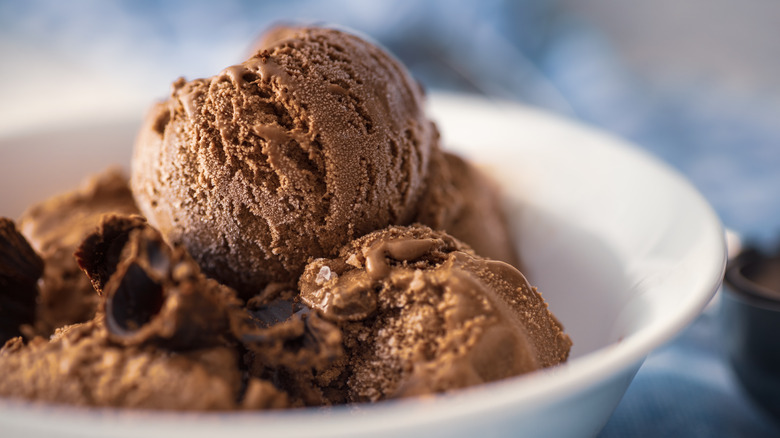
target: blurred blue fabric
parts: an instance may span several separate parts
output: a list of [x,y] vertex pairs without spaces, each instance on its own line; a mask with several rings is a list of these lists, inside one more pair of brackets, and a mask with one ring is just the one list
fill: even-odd
[[[633,70],[608,37],[569,8],[573,2],[532,0],[434,1],[320,1],[257,2],[233,0],[212,3],[196,1],[83,1],[65,2],[37,0],[21,2],[0,1],[0,48],[28,47],[74,60],[86,68],[109,75],[124,86],[152,90],[158,97],[167,91],[159,86],[183,73],[188,77],[206,76],[239,60],[260,31],[278,20],[332,22],[351,27],[376,39],[395,53],[427,88],[471,92],[498,99],[513,99],[585,121],[631,140],[681,171],[711,202],[725,225],[757,245],[772,246],[780,228],[780,104],[772,94],[740,94],[718,89],[717,82],[652,82],[640,71]],[[762,412],[744,395],[719,351],[717,313],[710,309],[677,338],[648,357],[601,436],[606,437],[683,436],[687,437],[780,436],[780,425]],[[763,86],[780,88],[780,81]]]
[[780,424],[745,396],[724,359],[725,352],[721,348],[719,314],[717,306],[713,306],[677,338],[651,354],[642,366],[620,404],[600,436],[604,438],[621,437],[745,437],[764,438],[777,437],[780,431]]

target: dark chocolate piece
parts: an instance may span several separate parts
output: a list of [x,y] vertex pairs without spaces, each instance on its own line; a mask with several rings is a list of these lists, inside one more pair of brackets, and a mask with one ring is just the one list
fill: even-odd
[[6,218],[0,218],[0,344],[4,343],[9,339],[22,335],[19,327],[25,324],[33,325],[35,318],[36,300],[39,293],[37,283],[43,272],[44,265],[42,260],[25,239],[17,230],[13,221]]
[[95,290],[102,295],[103,289],[118,265],[122,250],[127,242],[131,231],[148,226],[144,217],[137,215],[126,216],[112,215],[103,215],[96,231],[87,236],[76,251],[75,256],[80,268],[87,274]]
[[[265,366],[284,366],[292,369],[307,368],[325,368],[342,355],[341,332],[336,326],[321,318],[317,312],[311,312],[306,306],[294,305],[300,309],[286,320],[272,325],[268,325],[266,309],[250,312],[248,318],[239,330],[234,328],[235,335],[250,352]],[[287,306],[287,303],[282,303],[274,309]]]
[[[229,314],[240,306],[232,290],[206,278],[182,248],[171,248],[163,240],[160,233],[148,226],[130,231],[114,273],[103,288],[105,320],[110,340],[125,345],[154,344],[160,347],[177,350],[183,350],[224,344],[230,328]],[[86,264],[96,263],[84,260]]]

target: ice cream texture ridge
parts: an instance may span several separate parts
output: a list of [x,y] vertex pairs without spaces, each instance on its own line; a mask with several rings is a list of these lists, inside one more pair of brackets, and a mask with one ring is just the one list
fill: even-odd
[[572,343],[538,291],[523,277],[497,186],[468,161],[442,148],[439,131],[426,114],[424,91],[398,60],[377,45],[346,31],[322,27],[277,26],[260,38],[251,57],[206,79],[175,80],[169,97],[151,107],[136,139],[129,178],[115,167],[89,177],[81,187],[32,205],[17,221],[0,217],[0,343],[0,397],[71,405],[172,410],[260,410],[341,405],[444,393],[559,365],[567,360]]

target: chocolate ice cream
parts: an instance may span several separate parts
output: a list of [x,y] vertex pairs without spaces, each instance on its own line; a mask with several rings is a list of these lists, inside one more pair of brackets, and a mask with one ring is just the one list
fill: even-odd
[[507,263],[480,258],[471,249],[445,233],[421,226],[392,227],[369,234],[346,245],[335,259],[316,259],[308,264],[300,280],[301,299],[307,305],[321,312],[326,319],[340,325],[343,331],[346,359],[335,366],[331,373],[340,375],[334,382],[350,402],[375,401],[387,398],[441,392],[505,378],[561,363],[567,359],[571,342],[537,291],[531,287],[521,273]]
[[473,165],[454,154],[444,151],[433,155],[431,161],[426,190],[421,202],[416,221],[429,226],[434,229],[445,231],[460,240],[468,244],[480,256],[509,263],[517,267],[519,263],[514,244],[503,209],[499,188]]
[[[25,344],[21,336],[9,340],[0,352],[0,395],[80,405],[135,407],[182,410],[272,409],[298,404],[298,392],[278,388],[264,377],[271,373],[249,373],[247,361],[273,357],[277,362],[265,360],[266,366],[277,366],[281,360],[290,372],[305,373],[318,364],[340,354],[340,332],[332,325],[313,316],[308,318],[286,318],[271,328],[263,327],[230,288],[204,276],[197,265],[181,247],[172,248],[139,216],[104,215],[100,224],[84,241],[77,251],[78,260],[100,293],[101,304],[99,313],[89,322],[66,326],[58,330],[49,341],[37,336]],[[313,332],[315,339],[306,339]]]
[[80,269],[73,255],[78,245],[97,225],[102,215],[108,213],[130,214],[138,212],[134,202],[125,176],[115,167],[89,178],[76,190],[61,194],[31,207],[22,216],[19,222],[19,228],[46,263],[41,283],[36,330],[43,335],[51,334],[55,328],[74,323],[87,321],[94,316],[98,298],[88,279]]
[[424,114],[421,90],[399,62],[377,47],[351,34],[324,28],[292,28],[243,64],[228,67],[213,78],[176,82],[169,100],[153,108],[137,140],[133,161],[132,186],[137,203],[152,225],[156,226],[170,242],[183,244],[208,274],[240,290],[247,297],[257,293],[269,282],[295,282],[309,257],[329,256],[350,240],[387,225],[412,222],[423,190],[429,161],[439,133]]
[[496,187],[469,163],[440,149],[437,128],[424,116],[422,91],[398,61],[375,45],[348,33],[332,29],[277,27],[263,39],[257,52],[247,62],[227,68],[213,78],[175,81],[170,99],[153,107],[137,138],[132,165],[131,189],[118,171],[107,171],[82,188],[32,207],[20,221],[21,236],[10,220],[0,220],[0,336],[10,339],[0,351],[0,396],[80,405],[193,410],[262,409],[343,404],[442,392],[514,376],[566,361],[572,343],[541,297],[514,266],[516,257]]
[[58,330],[50,341],[39,338],[24,346],[20,337],[10,341],[0,350],[0,395],[76,405],[129,407],[170,410],[214,410],[278,408],[287,406],[287,396],[267,382],[252,378],[243,391],[238,352],[223,345],[184,352],[173,352],[148,346],[121,347],[111,342],[104,324],[99,318],[90,322],[68,326]]

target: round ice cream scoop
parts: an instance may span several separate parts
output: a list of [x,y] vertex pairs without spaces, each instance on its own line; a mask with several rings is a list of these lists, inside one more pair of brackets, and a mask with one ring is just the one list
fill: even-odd
[[505,378],[565,362],[572,343],[550,311],[541,296],[514,267],[506,263],[482,258],[448,234],[418,225],[408,227],[396,226],[373,232],[346,245],[335,259],[315,259],[307,265],[299,283],[301,300],[328,320],[342,327],[346,359],[322,374],[332,376],[331,387],[342,385],[348,401],[355,402],[442,392]]
[[206,273],[240,290],[245,296],[254,294],[270,282],[294,282],[310,257],[332,256],[345,242],[387,225],[411,223],[424,187],[429,160],[439,135],[423,112],[420,88],[398,61],[376,46],[348,33],[325,28],[277,28],[265,47],[246,62],[227,68],[212,78],[175,82],[170,98],[152,109],[137,139],[132,166],[132,190],[140,209],[169,242],[184,245]]

